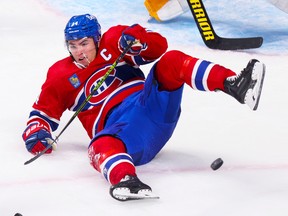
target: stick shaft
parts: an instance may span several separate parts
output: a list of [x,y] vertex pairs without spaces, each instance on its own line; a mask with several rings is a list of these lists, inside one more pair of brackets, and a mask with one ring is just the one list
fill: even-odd
[[40,152],[29,160],[24,163],[24,165],[30,164],[30,163],[34,161],[41,156],[46,153],[59,138],[68,127],[83,109],[97,90],[101,87],[103,83],[121,60],[122,60],[125,55],[129,50],[133,44],[133,42],[130,42],[128,45],[118,57],[108,70],[100,80],[97,84],[92,90],[91,92],[76,111],[60,132],[55,138],[52,143],[48,144],[48,145],[44,150]]

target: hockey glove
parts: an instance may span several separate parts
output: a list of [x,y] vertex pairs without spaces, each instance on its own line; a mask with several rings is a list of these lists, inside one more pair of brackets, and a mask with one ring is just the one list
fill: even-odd
[[147,47],[146,43],[143,42],[143,38],[145,37],[146,31],[144,28],[137,24],[134,24],[123,31],[120,40],[120,46],[122,50],[122,51],[132,42],[133,44],[129,51],[128,50],[128,54],[135,55],[135,56],[140,54],[143,49],[144,51]]
[[22,137],[25,142],[27,150],[32,154],[36,154],[42,151],[50,144],[52,144],[52,147],[45,152],[46,153],[48,154],[52,152],[52,149],[55,150],[57,146],[56,142],[54,142],[50,133],[46,127],[42,124],[36,122],[29,125],[28,126],[23,133]]

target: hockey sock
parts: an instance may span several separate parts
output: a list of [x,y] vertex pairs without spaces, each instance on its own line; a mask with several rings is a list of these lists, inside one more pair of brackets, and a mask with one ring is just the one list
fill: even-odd
[[91,144],[89,148],[88,153],[90,160],[90,164],[105,177],[105,179],[113,185],[118,183],[126,175],[131,175],[136,176],[136,170],[132,160],[131,156],[126,153],[125,147],[122,141],[114,137],[110,136],[103,136],[98,138]]
[[159,83],[159,89],[162,90],[172,91],[177,89],[185,83],[191,87],[196,90],[207,91],[214,91],[217,89],[224,90],[224,82],[227,77],[234,76],[236,73],[220,65],[204,60],[192,57],[183,53],[179,51],[170,51],[164,54],[157,64],[155,72],[155,76]]

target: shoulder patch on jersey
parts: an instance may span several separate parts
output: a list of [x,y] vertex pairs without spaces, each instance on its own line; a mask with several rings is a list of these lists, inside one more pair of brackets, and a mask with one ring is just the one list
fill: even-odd
[[75,74],[73,74],[69,79],[70,83],[72,84],[74,88],[78,88],[80,85],[81,84],[79,79],[77,75]]

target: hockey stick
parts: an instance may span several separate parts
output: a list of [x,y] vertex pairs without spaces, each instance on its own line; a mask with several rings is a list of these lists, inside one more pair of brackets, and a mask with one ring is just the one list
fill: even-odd
[[202,0],[187,0],[190,9],[196,23],[199,31],[206,46],[212,49],[229,50],[245,49],[258,48],[262,45],[263,41],[262,37],[237,38],[223,38],[217,35],[213,28],[212,24],[209,18],[203,3]]
[[36,155],[24,163],[24,165],[30,164],[30,163],[34,161],[41,156],[52,147],[54,143],[58,140],[61,135],[67,128],[82,110],[84,108],[91,98],[101,86],[106,79],[114,69],[122,58],[124,57],[131,47],[135,42],[130,42],[128,45],[118,57],[108,70],[100,80],[97,84],[92,90],[91,92],[76,111],[64,127],[51,143],[49,143],[47,147]]

